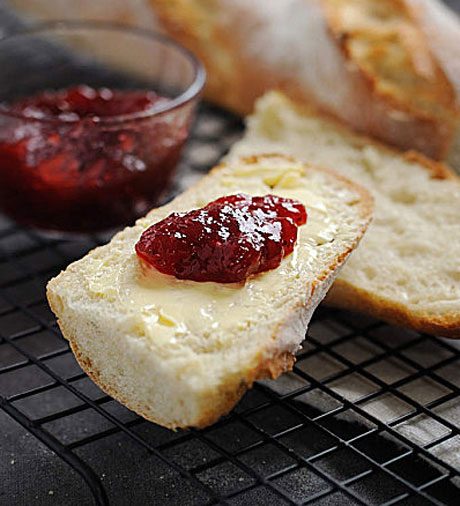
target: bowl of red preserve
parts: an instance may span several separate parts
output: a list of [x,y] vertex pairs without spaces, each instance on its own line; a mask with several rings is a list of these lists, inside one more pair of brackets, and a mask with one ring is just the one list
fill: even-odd
[[103,23],[60,22],[41,26],[3,38],[0,42],[0,65],[2,69],[0,80],[0,210],[22,225],[44,230],[77,233],[104,231],[131,223],[160,202],[171,181],[192,122],[194,110],[205,81],[205,73],[199,61],[188,51],[163,35],[148,31]]

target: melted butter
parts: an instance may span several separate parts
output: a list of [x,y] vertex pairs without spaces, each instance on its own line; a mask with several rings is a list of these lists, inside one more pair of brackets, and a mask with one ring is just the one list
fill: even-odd
[[225,334],[234,330],[242,330],[254,320],[265,302],[269,302],[276,294],[279,288],[277,277],[280,275],[287,276],[295,270],[297,261],[297,253],[285,259],[277,271],[270,271],[253,278],[248,279],[245,284],[223,284],[208,282],[203,283],[199,282],[179,280],[172,276],[165,275],[149,268],[146,273],[138,266],[126,276],[120,297],[140,314],[145,333],[150,337],[156,339],[166,339],[179,338],[189,332],[200,335]]
[[[139,316],[138,324],[142,327],[143,333],[156,342],[166,341],[170,344],[181,341],[184,336],[192,334],[207,337],[213,341],[214,347],[219,345],[219,340],[227,339],[234,333],[248,328],[260,316],[260,312],[271,306],[273,300],[277,300],[294,288],[294,284],[303,278],[307,281],[309,272],[315,277],[315,262],[319,253],[318,246],[333,241],[338,232],[337,226],[328,218],[325,202],[320,199],[309,182],[309,188],[302,188],[300,175],[291,171],[286,179],[271,173],[270,180],[286,181],[271,192],[283,197],[297,198],[306,206],[308,217],[307,224],[300,227],[297,243],[292,254],[285,258],[277,269],[260,274],[247,280],[245,284],[223,284],[208,282],[198,282],[179,280],[172,276],[164,275],[153,269],[143,272],[134,253],[127,263],[121,275],[118,297]],[[250,178],[242,183],[240,179],[227,179],[227,185],[233,189],[260,196],[271,191],[260,181],[255,185]],[[297,187],[293,189],[293,180],[297,176]]]

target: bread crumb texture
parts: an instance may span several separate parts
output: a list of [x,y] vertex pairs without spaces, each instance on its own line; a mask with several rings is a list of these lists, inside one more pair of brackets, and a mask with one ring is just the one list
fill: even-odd
[[341,273],[328,298],[330,302],[341,307],[362,310],[392,322],[408,325],[420,330],[460,338],[460,181],[449,169],[414,152],[399,153],[350,132],[337,123],[324,119],[305,109],[297,108],[283,95],[274,92],[268,94],[258,102],[255,115],[248,120],[248,130],[244,138],[233,149],[230,158],[249,152],[273,150],[283,151],[320,166],[330,167],[371,190],[375,203],[374,220],[360,246]]
[[[372,200],[367,192],[330,171],[317,169],[281,155],[267,155],[232,161],[214,170],[196,186],[166,206],[152,211],[135,225],[117,234],[109,244],[94,250],[81,260],[71,265],[48,285],[48,297],[64,335],[68,338],[79,362],[88,373],[104,390],[147,418],[169,427],[202,426],[210,423],[230,409],[257,377],[275,377],[292,365],[294,354],[303,338],[311,314],[325,294],[337,272],[364,232],[371,218]],[[309,215],[308,223],[299,228],[299,237],[294,252],[283,260],[279,268],[248,279],[244,285],[231,285],[182,281],[152,270],[146,273],[140,266],[133,247],[146,228],[175,211],[186,211],[200,207],[221,196],[238,192],[260,195],[271,193],[299,200],[305,204]]]

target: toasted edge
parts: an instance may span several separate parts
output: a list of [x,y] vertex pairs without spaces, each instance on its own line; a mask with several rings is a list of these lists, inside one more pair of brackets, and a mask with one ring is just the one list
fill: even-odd
[[426,333],[449,338],[460,338],[460,314],[453,312],[447,313],[441,316],[429,315],[424,314],[414,311],[408,311],[403,305],[355,287],[349,283],[341,279],[337,279],[325,299],[324,303],[330,306],[368,314],[392,324],[416,330],[422,333]]
[[78,346],[75,338],[67,335],[71,348],[79,365],[91,379],[96,384],[107,394],[147,420],[173,430],[191,428],[204,428],[211,425],[231,411],[247,390],[251,388],[254,382],[259,379],[275,379],[283,373],[292,369],[295,362],[295,356],[289,352],[281,352],[260,360],[259,364],[238,384],[231,383],[220,387],[217,391],[210,393],[208,408],[202,411],[198,419],[193,421],[188,426],[181,426],[164,419],[154,417],[146,407],[140,403],[133,402],[122,394],[113,386],[103,381],[99,372],[93,365],[90,358],[83,353]]

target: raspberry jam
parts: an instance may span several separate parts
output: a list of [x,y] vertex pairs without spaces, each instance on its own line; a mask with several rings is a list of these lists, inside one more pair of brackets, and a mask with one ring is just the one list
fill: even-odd
[[56,91],[46,91],[9,104],[0,115],[0,208],[21,224],[47,229],[81,232],[102,230],[132,222],[156,204],[169,183],[188,132],[192,109],[188,104],[160,113],[148,113],[152,108],[170,101],[150,91],[95,89],[82,85]]
[[172,275],[177,278],[202,282],[209,281],[224,283],[242,282],[252,275],[278,267],[284,257],[292,253],[297,239],[298,227],[306,223],[307,215],[305,208],[300,202],[272,195],[254,198],[244,193],[220,198],[199,209],[184,213],[174,213],[145,230],[135,247],[139,258],[162,273]]

